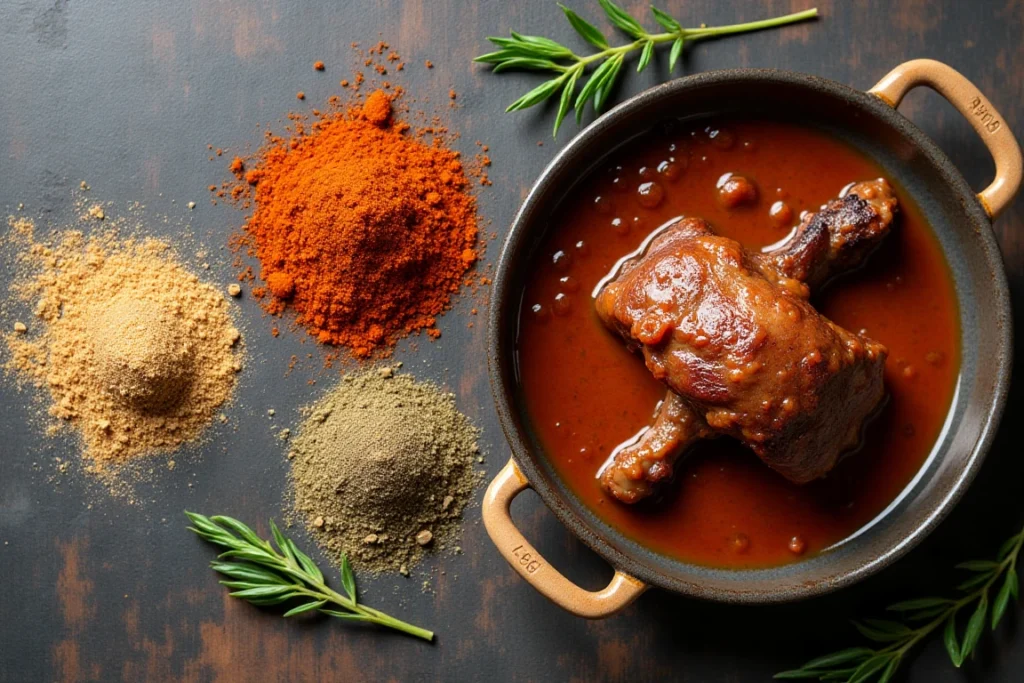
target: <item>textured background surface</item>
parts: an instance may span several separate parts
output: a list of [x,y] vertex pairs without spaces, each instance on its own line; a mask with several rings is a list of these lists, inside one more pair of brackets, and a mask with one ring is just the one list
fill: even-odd
[[[239,304],[250,355],[229,425],[216,428],[198,455],[179,455],[173,472],[158,457],[153,485],[139,486],[140,506],[108,498],[75,468],[58,477],[54,458],[75,457],[72,444],[42,438],[27,395],[0,385],[0,680],[611,680],[673,679],[702,682],[759,680],[830,649],[856,644],[846,619],[952,582],[951,564],[971,556],[989,554],[1021,523],[1020,388],[1016,384],[999,438],[978,480],[952,515],[927,542],[885,573],[840,594],[800,604],[763,608],[719,607],[652,590],[619,617],[596,624],[578,620],[553,607],[513,574],[486,538],[476,510],[470,510],[461,557],[430,561],[432,593],[421,593],[419,580],[384,578],[360,583],[367,602],[439,632],[435,645],[322,620],[290,622],[228,598],[205,565],[214,553],[184,530],[182,508],[258,521],[280,513],[285,471],[284,450],[272,431],[297,422],[297,407],[319,396],[336,375],[321,368],[318,349],[296,332],[274,337],[250,299]],[[210,279],[224,283],[234,274],[221,247],[243,217],[230,207],[209,205],[206,187],[226,178],[226,159],[209,162],[206,144],[237,150],[259,143],[259,124],[272,124],[298,105],[294,93],[305,90],[308,108],[338,91],[337,82],[352,73],[351,41],[388,40],[409,64],[402,80],[424,108],[443,111],[469,154],[478,138],[491,146],[493,187],[481,193],[482,212],[501,238],[522,195],[558,146],[549,139],[550,114],[502,114],[503,107],[539,79],[529,75],[491,76],[469,62],[485,46],[481,38],[513,29],[574,40],[554,2],[251,0],[80,3],[75,0],[6,0],[0,4],[0,209],[58,222],[71,211],[71,191],[86,179],[96,199],[144,204],[154,232],[173,238],[189,229],[210,253]],[[824,18],[816,23],[694,45],[683,62],[686,73],[745,65],[807,71],[866,89],[900,61],[925,55],[953,64],[989,96],[1018,135],[1024,126],[1024,47],[1020,40],[1024,8],[1018,2],[922,1],[912,2],[818,2]],[[442,321],[439,342],[402,343],[396,356],[418,375],[442,382],[458,394],[459,405],[484,428],[488,475],[496,472],[508,455],[492,411],[484,358],[484,325],[466,329],[467,300]],[[905,668],[906,681],[1019,680],[1024,661],[1019,607],[962,671],[953,671],[939,641],[930,641]],[[992,163],[967,124],[938,96],[918,89],[900,107],[948,153],[976,188],[989,181]],[[552,563],[585,586],[602,586],[612,571],[561,527],[531,493],[513,511],[526,533]],[[687,25],[730,23],[805,9],[812,1],[723,3],[713,0],[673,0],[662,5]],[[1023,200],[1019,200],[996,224],[1019,320],[1024,284]],[[643,77],[629,76],[618,99],[654,83],[666,68],[664,55]],[[315,356],[284,377],[290,355]],[[595,3],[576,2],[577,9],[596,19]],[[449,87],[459,92],[458,109],[447,109]],[[326,75],[312,72],[317,58],[329,64]],[[646,2],[628,2],[635,14],[646,11]]]

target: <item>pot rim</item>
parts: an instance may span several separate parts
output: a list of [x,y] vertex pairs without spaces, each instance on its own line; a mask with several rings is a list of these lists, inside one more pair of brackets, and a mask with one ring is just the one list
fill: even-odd
[[[786,70],[753,68],[741,68],[711,71],[676,79],[643,91],[609,110],[571,140],[545,167],[515,215],[497,263],[488,322],[487,356],[490,382],[500,423],[515,460],[543,501],[569,530],[615,568],[650,584],[685,595],[724,602],[764,604],[797,600],[828,593],[852,584],[887,567],[923,540],[950,512],[975,477],[993,440],[1006,403],[1012,365],[1012,327],[1008,282],[988,214],[966,180],[942,150],[912,122],[879,97],[826,78]],[[928,505],[911,533],[858,566],[832,575],[829,579],[800,582],[790,578],[784,588],[733,591],[669,577],[613,546],[603,535],[594,532],[549,482],[535,459],[544,456],[532,450],[515,421],[514,386],[507,386],[503,372],[504,355],[511,352],[501,337],[504,316],[517,314],[517,292],[509,292],[511,260],[516,249],[529,247],[527,218],[545,189],[571,167],[572,160],[609,127],[658,100],[671,98],[677,92],[701,86],[729,84],[734,85],[767,80],[810,89],[865,110],[902,134],[939,170],[941,177],[976,224],[989,228],[973,231],[992,275],[991,300],[985,306],[995,306],[999,322],[996,375],[979,435],[954,482],[937,501]],[[761,570],[737,569],[728,571],[737,578]]]

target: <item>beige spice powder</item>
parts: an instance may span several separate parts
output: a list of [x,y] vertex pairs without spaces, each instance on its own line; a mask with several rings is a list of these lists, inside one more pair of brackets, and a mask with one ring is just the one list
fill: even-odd
[[35,308],[24,332],[9,332],[4,339],[9,353],[4,369],[50,393],[49,414],[81,433],[85,453],[98,468],[136,456],[171,449],[198,437],[232,394],[241,365],[240,334],[232,322],[227,299],[217,288],[202,282],[177,261],[168,243],[154,239],[118,239],[113,233],[87,235],[71,230],[55,234],[45,242],[36,238],[31,220],[10,218],[7,242],[18,250],[18,276],[12,286],[12,294]]

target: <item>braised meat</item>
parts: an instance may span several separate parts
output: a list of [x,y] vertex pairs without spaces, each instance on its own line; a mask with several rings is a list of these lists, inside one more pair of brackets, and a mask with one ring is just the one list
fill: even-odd
[[749,446],[764,462],[793,482],[806,483],[830,471],[843,452],[857,445],[862,426],[883,400],[884,389],[882,375],[887,352],[882,344],[841,328],[819,314],[808,301],[810,290],[835,275],[859,265],[887,234],[897,203],[886,180],[858,183],[814,214],[806,215],[789,240],[759,254],[750,254],[735,240],[715,235],[708,224],[699,218],[682,219],[657,236],[644,255],[630,262],[599,292],[595,306],[604,323],[624,337],[631,348],[642,350],[648,369],[670,389],[653,423],[636,444],[621,449],[600,475],[603,487],[622,502],[635,502],[652,493],[655,484],[671,475],[673,461],[695,441],[724,433]]

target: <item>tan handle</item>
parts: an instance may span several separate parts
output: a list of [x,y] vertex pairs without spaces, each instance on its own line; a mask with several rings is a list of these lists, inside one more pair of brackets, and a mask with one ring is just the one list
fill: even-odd
[[1022,157],[1020,147],[1005,121],[987,98],[964,76],[946,64],[931,59],[917,59],[899,65],[868,91],[895,108],[909,91],[921,85],[931,88],[947,99],[972,125],[994,158],[996,169],[995,179],[978,196],[979,201],[993,220],[1008,206],[1020,188],[1022,177]]
[[518,573],[538,591],[564,609],[578,616],[595,619],[610,616],[626,607],[648,588],[646,584],[617,570],[608,586],[597,592],[587,591],[573,583],[546,562],[515,526],[510,514],[511,501],[529,486],[529,482],[512,459],[508,463],[490,484],[484,498],[482,515],[485,527],[499,551]]

